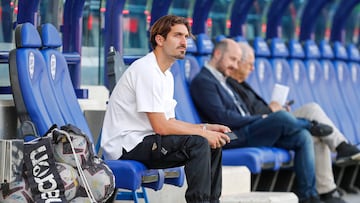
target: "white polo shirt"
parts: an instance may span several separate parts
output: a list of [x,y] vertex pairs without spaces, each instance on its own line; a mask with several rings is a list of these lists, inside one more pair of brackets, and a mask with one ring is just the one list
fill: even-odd
[[147,136],[155,133],[145,112],[160,112],[164,113],[167,119],[174,118],[176,102],[173,98],[174,88],[173,76],[169,70],[163,73],[157,63],[154,53],[150,53],[134,62],[124,73],[116,85],[110,97],[105,116],[102,131],[101,145],[105,159],[118,159],[121,157],[123,148],[127,151],[131,150]]

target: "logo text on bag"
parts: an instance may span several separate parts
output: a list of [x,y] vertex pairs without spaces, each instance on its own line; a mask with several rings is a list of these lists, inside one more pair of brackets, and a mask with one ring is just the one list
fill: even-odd
[[57,183],[54,176],[51,172],[50,168],[50,164],[48,160],[48,156],[46,152],[46,148],[45,146],[41,146],[31,152],[30,155],[32,162],[33,169],[32,172],[35,181],[38,185],[38,189],[41,194],[41,199],[46,200],[45,202],[62,202],[61,198],[60,197],[60,191]]

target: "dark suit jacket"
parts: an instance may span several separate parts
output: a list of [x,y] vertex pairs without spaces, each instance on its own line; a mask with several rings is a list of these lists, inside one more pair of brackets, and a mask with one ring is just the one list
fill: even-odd
[[247,116],[242,116],[232,98],[230,94],[224,89],[220,83],[212,74],[207,68],[202,68],[199,74],[193,79],[191,83],[190,88],[191,95],[202,119],[204,122],[213,123],[218,123],[226,125],[234,130],[239,129],[247,125],[256,120],[261,118],[261,115]]
[[244,82],[240,83],[235,80],[231,78],[228,78],[227,81],[228,83],[233,89],[242,99],[246,105],[251,115],[268,114],[272,113],[272,111],[269,107],[265,100],[258,95],[250,86],[247,82]]

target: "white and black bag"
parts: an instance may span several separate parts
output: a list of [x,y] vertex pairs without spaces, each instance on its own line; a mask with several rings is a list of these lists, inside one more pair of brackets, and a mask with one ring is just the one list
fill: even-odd
[[105,164],[103,160],[97,157],[94,152],[94,147],[86,135],[82,133],[80,129],[75,126],[70,124],[63,126],[59,129],[56,128],[52,131],[52,135],[54,143],[54,154],[56,161],[68,164],[77,169],[80,177],[80,187],[75,197],[89,197],[91,202],[105,202],[113,194],[115,187],[115,178],[110,168]]

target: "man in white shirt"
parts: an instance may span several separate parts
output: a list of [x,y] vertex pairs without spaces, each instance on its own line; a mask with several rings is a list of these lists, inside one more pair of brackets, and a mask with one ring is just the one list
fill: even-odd
[[[185,170],[188,187],[185,196],[187,202],[219,202],[221,191],[221,147],[230,141],[229,137],[223,133],[231,131],[227,126],[212,124],[192,124],[176,120],[174,110],[177,102],[173,99],[174,84],[173,77],[169,69],[176,59],[184,59],[186,50],[186,38],[191,36],[189,25],[185,18],[169,15],[160,18],[151,28],[150,39],[153,51],[133,63],[124,73],[115,87],[110,98],[103,125],[101,145],[106,159],[130,159],[140,161],[150,168],[165,168],[185,165]],[[241,58],[241,51],[239,47],[239,59]]]

